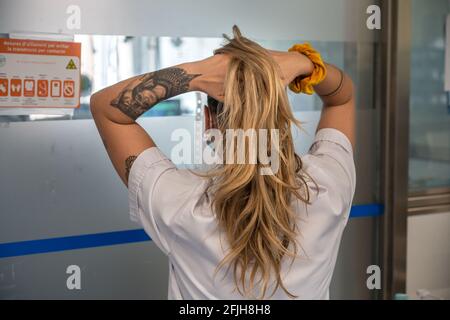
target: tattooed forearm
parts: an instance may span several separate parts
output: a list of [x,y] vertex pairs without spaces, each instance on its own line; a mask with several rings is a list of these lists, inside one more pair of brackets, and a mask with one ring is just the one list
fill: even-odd
[[201,74],[188,74],[184,69],[176,67],[172,67],[146,74],[132,82],[123,90],[119,94],[115,99],[111,101],[111,105],[117,108],[134,120],[159,102],[177,95],[184,93],[188,91],[190,82]]
[[137,156],[133,155],[132,155],[127,158],[126,157],[125,164],[125,168],[126,172],[125,175],[127,182],[128,180],[131,168],[134,162],[137,158]]

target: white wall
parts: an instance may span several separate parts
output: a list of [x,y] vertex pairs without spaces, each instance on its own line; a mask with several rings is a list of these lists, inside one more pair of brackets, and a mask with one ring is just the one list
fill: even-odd
[[[365,24],[368,17],[367,6],[378,3],[378,0],[244,0],[198,0],[194,1],[176,0],[169,1],[159,0],[57,0],[1,0],[0,5],[0,33],[8,33],[14,31],[24,31],[77,34],[138,35],[167,36],[187,36],[220,37],[225,32],[230,33],[232,24],[238,24],[246,35],[255,39],[278,40],[301,39],[331,41],[351,41],[372,42],[377,32],[368,29]],[[66,22],[69,16],[66,11],[70,5],[78,5],[81,11],[81,25],[79,30],[68,29]]]
[[417,289],[424,289],[429,290],[432,294],[446,299],[450,299],[450,212],[444,213],[431,214],[412,216],[408,218],[407,257],[407,292],[411,297],[415,297]]

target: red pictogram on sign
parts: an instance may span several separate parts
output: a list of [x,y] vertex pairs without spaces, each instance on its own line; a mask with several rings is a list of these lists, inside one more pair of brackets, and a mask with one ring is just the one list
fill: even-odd
[[23,84],[24,88],[23,89],[25,98],[26,97],[31,97],[35,96],[35,80],[29,79],[25,79]]
[[8,94],[8,80],[9,79],[3,78],[1,79],[0,80],[0,96],[7,96]]
[[37,93],[38,97],[47,97],[48,95],[48,81],[46,80],[38,80],[37,83]]
[[54,97],[60,97],[61,95],[61,81],[59,80],[52,80],[51,83],[51,96]]
[[15,97],[23,95],[22,94],[22,80],[20,79],[11,79],[10,84],[10,96],[15,96]]
[[64,97],[69,98],[74,97],[75,85],[74,81],[70,80],[65,80],[67,81],[64,81],[63,91]]

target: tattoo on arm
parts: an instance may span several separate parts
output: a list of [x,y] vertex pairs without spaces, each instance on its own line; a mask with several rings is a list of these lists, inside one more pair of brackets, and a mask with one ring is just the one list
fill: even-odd
[[184,69],[176,67],[172,67],[146,74],[133,81],[126,87],[119,94],[115,99],[111,101],[111,105],[117,108],[131,118],[135,120],[146,111],[159,102],[188,91],[190,82],[201,74],[188,74]]
[[125,164],[125,168],[126,172],[125,175],[126,181],[128,181],[131,168],[134,162],[137,158],[137,156],[133,155],[132,155],[127,158],[126,157]]

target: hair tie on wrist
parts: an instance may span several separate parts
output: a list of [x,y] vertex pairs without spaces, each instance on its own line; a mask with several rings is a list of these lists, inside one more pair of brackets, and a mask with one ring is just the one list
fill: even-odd
[[296,51],[306,56],[313,62],[314,68],[313,72],[309,75],[305,76],[306,75],[299,76],[292,81],[289,85],[289,87],[293,92],[298,93],[304,93],[310,95],[314,93],[313,87],[321,82],[326,76],[326,69],[319,52],[314,49],[308,42],[303,44],[296,44],[289,49],[288,52]]

